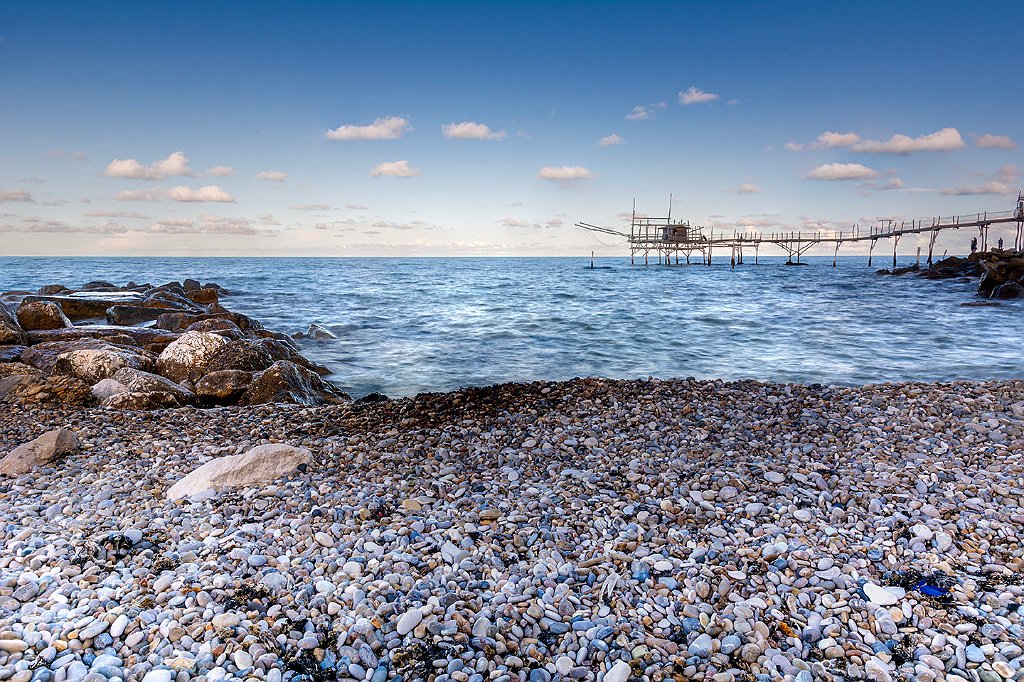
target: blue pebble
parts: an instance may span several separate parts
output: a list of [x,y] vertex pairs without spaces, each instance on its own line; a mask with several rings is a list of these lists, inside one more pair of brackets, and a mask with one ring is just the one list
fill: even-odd
[[687,634],[701,630],[702,627],[699,619],[690,617],[682,618],[682,625],[683,631]]

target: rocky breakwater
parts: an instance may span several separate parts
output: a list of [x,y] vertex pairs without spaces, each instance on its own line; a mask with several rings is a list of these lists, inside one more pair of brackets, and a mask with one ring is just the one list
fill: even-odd
[[[891,270],[878,270],[879,274],[903,275],[908,274],[918,274],[921,278],[934,280],[947,279],[955,279],[965,281],[978,280],[978,295],[987,299],[1014,299],[1024,297],[1024,253],[1001,250],[973,253],[966,257],[950,256],[937,261],[931,266],[922,270],[917,265]],[[980,305],[980,301],[963,305]],[[985,303],[985,305],[995,305],[995,303]]]
[[77,289],[51,284],[35,292],[13,291],[0,295],[0,403],[18,404],[53,403],[74,407],[98,405],[116,409],[154,409],[191,405],[204,406],[238,404],[250,405],[271,402],[316,405],[349,401],[349,396],[324,378],[330,370],[303,357],[289,336],[264,328],[257,320],[225,308],[221,302],[229,293],[216,284],[187,280],[157,286],[131,283],[120,287],[107,282],[91,282]]
[[836,387],[688,381],[583,381],[512,384],[370,404],[215,407],[197,421],[192,411],[57,410],[37,404],[16,415],[0,410],[0,453],[61,424],[77,434],[81,450],[0,484],[0,677],[18,682],[230,680],[384,682],[672,682],[1020,681],[1024,675],[1024,381]]

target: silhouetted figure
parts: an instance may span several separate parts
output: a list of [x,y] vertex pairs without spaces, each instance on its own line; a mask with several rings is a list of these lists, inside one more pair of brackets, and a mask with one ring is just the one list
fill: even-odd
[[997,243],[997,247],[1000,251],[1003,250],[1003,240],[1000,236]]
[[977,250],[977,244],[978,246],[977,238],[972,238],[970,246],[972,254],[973,252],[974,254]]

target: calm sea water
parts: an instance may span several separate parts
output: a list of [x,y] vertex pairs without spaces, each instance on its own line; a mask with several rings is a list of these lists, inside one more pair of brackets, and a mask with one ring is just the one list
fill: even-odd
[[0,290],[35,289],[46,283],[78,285],[93,279],[158,283],[190,277],[218,283],[235,293],[224,304],[262,320],[267,327],[291,334],[319,322],[340,337],[336,341],[300,342],[306,354],[336,371],[335,379],[356,397],[377,390],[393,397],[497,382],[571,378],[575,376],[745,378],[786,382],[856,384],[900,380],[1024,378],[1024,301],[1013,301],[996,308],[961,308],[960,303],[974,299],[974,284],[877,276],[862,258],[842,259],[834,270],[830,258],[812,259],[807,267],[785,267],[780,258],[730,269],[728,265],[678,267],[632,266],[623,258],[598,259],[603,269],[588,270],[589,259],[543,258],[390,259],[130,258],[0,258]]

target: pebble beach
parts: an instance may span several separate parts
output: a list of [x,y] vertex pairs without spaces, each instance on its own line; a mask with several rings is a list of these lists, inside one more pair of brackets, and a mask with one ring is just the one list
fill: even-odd
[[[984,680],[1024,680],[1024,545],[1024,381],[868,385],[859,387],[682,380],[624,381],[581,379],[560,383],[507,384],[396,400],[318,406],[266,405],[127,411],[32,404],[0,412],[0,453],[60,427],[76,433],[80,451],[15,478],[0,479],[0,681],[429,680],[440,682],[735,680]],[[201,464],[269,442],[309,449],[311,462],[286,478],[265,485],[170,500],[166,491]]]

